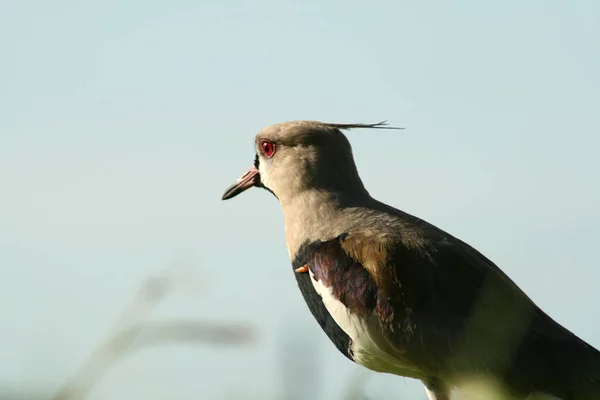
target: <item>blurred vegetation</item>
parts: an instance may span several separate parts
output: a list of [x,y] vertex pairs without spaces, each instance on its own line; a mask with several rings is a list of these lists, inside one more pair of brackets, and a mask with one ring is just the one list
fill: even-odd
[[[122,359],[141,349],[151,346],[162,346],[177,343],[198,346],[249,346],[257,337],[258,332],[252,327],[235,323],[216,323],[204,320],[180,319],[149,321],[149,316],[159,303],[176,289],[195,289],[194,284],[198,282],[176,268],[167,268],[166,270],[147,279],[141,286],[114,325],[74,374],[62,384],[56,393],[48,393],[38,389],[16,388],[6,385],[0,385],[0,400],[81,400],[86,398],[111,368]],[[300,335],[295,337],[293,332],[286,331],[282,337],[279,353],[281,357],[279,361],[281,374],[282,393],[255,397],[250,393],[239,394],[231,393],[225,397],[229,399],[250,398],[263,398],[282,400],[305,400],[322,398],[320,392],[323,388],[320,365],[316,358],[316,351],[313,344]],[[364,387],[369,373],[361,368],[357,374],[349,377],[346,392],[334,400],[376,400],[365,396]],[[195,399],[203,399],[201,395]]]

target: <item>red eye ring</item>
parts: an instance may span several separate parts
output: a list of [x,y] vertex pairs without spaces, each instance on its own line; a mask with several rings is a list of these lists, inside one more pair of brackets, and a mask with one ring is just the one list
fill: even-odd
[[276,148],[275,143],[265,139],[264,139],[260,141],[259,145],[261,150],[263,154],[266,158],[270,158],[275,154]]

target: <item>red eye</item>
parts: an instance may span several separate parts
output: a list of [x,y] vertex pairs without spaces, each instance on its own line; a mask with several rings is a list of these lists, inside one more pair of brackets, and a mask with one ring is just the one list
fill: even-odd
[[260,148],[265,157],[270,158],[274,155],[276,149],[274,143],[268,140],[261,140],[260,143]]

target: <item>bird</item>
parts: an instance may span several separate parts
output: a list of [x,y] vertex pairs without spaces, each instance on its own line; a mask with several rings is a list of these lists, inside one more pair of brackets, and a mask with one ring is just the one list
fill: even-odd
[[549,316],[500,268],[472,246],[421,218],[395,208],[372,197],[360,178],[350,142],[344,133],[354,129],[390,129],[386,122],[345,124],[298,120],[269,125],[256,134],[254,165],[223,193],[222,200],[232,199],[252,187],[265,189],[278,199],[283,212],[286,246],[297,285],[311,314],[338,351],[351,361],[373,371],[421,380],[430,400],[449,400],[457,390],[468,388],[470,383],[481,382],[484,387],[494,387],[507,399],[600,400],[600,352]]

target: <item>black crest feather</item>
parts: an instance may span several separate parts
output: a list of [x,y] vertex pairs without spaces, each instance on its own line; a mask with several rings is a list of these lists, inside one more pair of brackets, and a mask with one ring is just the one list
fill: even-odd
[[399,127],[394,127],[388,126],[387,121],[382,121],[377,123],[371,124],[364,124],[360,123],[348,124],[328,123],[324,123],[326,126],[342,130],[361,128],[372,129],[390,129],[401,130],[405,128]]

